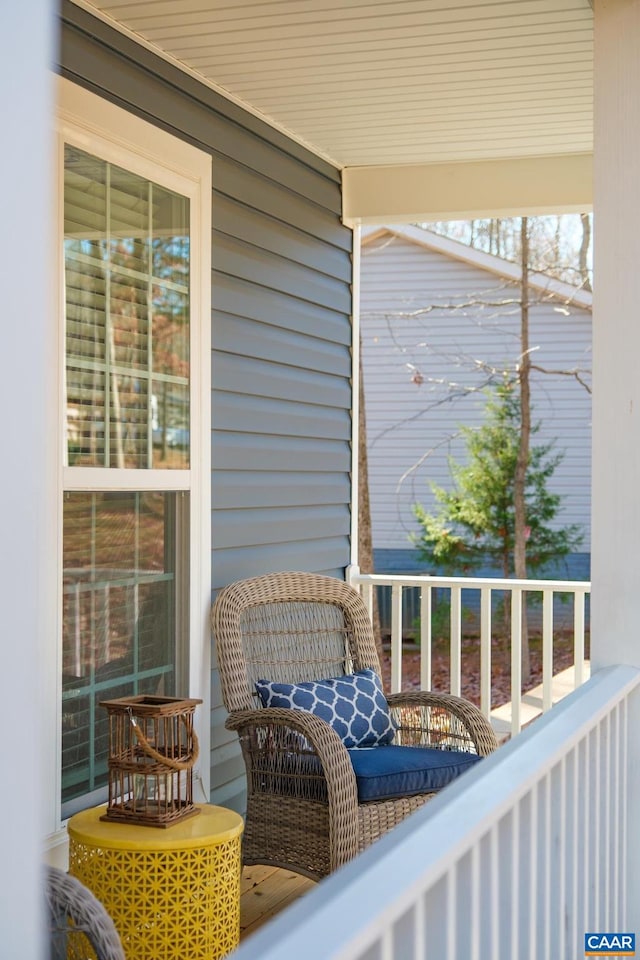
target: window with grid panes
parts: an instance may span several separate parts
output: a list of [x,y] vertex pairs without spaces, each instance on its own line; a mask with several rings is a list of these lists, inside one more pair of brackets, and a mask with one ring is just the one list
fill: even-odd
[[143,693],[184,696],[187,691],[189,514],[191,321],[190,316],[190,198],[68,142],[64,149],[65,452],[63,508],[62,641],[62,818],[106,797],[108,727],[102,700]]

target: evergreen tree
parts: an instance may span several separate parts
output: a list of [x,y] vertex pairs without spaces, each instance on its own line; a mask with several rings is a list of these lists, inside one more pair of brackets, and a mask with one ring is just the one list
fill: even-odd
[[[447,574],[466,573],[489,561],[500,567],[505,579],[514,575],[514,534],[515,530],[514,483],[520,438],[520,401],[516,380],[508,379],[487,391],[486,420],[480,428],[461,427],[469,460],[464,466],[451,458],[449,462],[453,485],[450,491],[432,484],[432,489],[440,507],[436,514],[428,514],[420,504],[414,504],[414,513],[422,529],[414,538],[422,559]],[[548,482],[562,458],[562,454],[553,453],[553,444],[541,444],[530,447],[525,486],[527,549],[527,566],[533,572],[564,557],[577,547],[582,538],[579,525],[568,525],[553,530],[550,525],[557,515],[562,498],[548,489]],[[532,428],[533,435],[541,428],[538,422]]]

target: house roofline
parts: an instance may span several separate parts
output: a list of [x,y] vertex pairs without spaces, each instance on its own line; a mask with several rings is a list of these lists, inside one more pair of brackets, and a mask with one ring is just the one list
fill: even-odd
[[[389,234],[471,265],[512,281],[519,282],[521,274],[519,265],[492,254],[482,251],[456,240],[441,236],[423,228],[412,225],[387,225],[376,227],[362,227],[362,245],[365,246],[384,235]],[[592,293],[539,272],[529,273],[529,285],[535,289],[574,305],[588,310],[592,310]]]

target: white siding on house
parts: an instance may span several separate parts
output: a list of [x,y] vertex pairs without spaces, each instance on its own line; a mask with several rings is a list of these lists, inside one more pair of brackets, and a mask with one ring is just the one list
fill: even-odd
[[[418,500],[429,510],[435,505],[429,482],[450,487],[449,455],[464,461],[464,444],[455,435],[460,424],[479,425],[483,419],[484,395],[473,392],[442,403],[447,391],[431,381],[444,380],[465,387],[478,385],[484,377],[472,368],[475,359],[499,366],[506,361],[512,365],[519,352],[519,305],[478,308],[461,306],[478,299],[493,303],[519,297],[517,288],[498,275],[387,232],[363,244],[361,283],[361,324],[373,541],[374,550],[410,549],[409,534],[417,531],[411,505]],[[564,498],[557,524],[578,523],[585,531],[580,551],[590,550],[591,396],[573,377],[532,373],[533,420],[542,424],[534,443],[554,442],[564,457],[549,485]],[[530,309],[530,340],[536,364],[552,370],[591,369],[591,310],[572,306],[566,316],[562,299],[545,300]],[[411,380],[415,370],[425,379],[421,384]],[[545,295],[532,289],[531,298],[538,301]],[[457,310],[443,308],[456,303]]]

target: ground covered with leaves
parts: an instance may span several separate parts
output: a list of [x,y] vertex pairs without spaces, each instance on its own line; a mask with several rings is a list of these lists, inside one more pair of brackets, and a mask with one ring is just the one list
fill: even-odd
[[[511,669],[509,647],[503,639],[497,637],[492,640],[492,709],[511,701]],[[461,687],[462,696],[479,706],[480,700],[480,640],[476,635],[463,638],[462,646]],[[431,689],[437,692],[450,692],[450,656],[448,640],[434,641],[432,656],[432,680]],[[402,690],[420,689],[420,647],[411,643],[405,643],[403,649]],[[568,631],[554,636],[554,674],[574,664],[573,635]],[[542,642],[540,636],[533,636],[530,641],[531,657],[531,672],[529,680],[523,684],[523,692],[536,686],[542,681]],[[383,643],[383,676],[385,689],[389,689],[390,673],[390,651],[388,643]],[[585,656],[588,656],[588,640]]]

